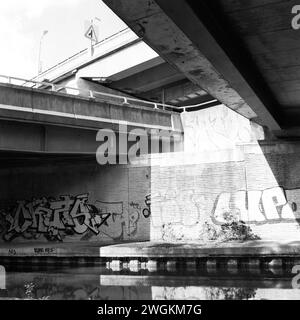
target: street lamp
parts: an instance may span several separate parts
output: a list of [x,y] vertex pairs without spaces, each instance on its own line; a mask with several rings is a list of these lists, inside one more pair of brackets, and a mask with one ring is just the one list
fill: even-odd
[[42,66],[41,53],[42,45],[42,41],[44,37],[48,32],[48,30],[44,30],[41,36],[39,46],[38,64],[38,75],[42,73]]

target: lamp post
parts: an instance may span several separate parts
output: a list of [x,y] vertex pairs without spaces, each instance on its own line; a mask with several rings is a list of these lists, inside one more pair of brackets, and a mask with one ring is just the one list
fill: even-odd
[[42,66],[41,53],[42,45],[42,41],[44,37],[48,32],[48,30],[44,30],[41,36],[39,46],[38,62],[38,75],[42,73]]

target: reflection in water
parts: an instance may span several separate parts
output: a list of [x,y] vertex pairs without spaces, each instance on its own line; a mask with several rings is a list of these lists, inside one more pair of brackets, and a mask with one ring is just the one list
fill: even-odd
[[240,300],[254,298],[256,294],[257,289],[249,288],[209,288],[207,291],[207,298],[210,300],[221,300],[219,299],[228,300]]
[[2,290],[6,289],[6,271],[4,266],[0,265],[0,291],[2,288]]
[[137,273],[123,272],[116,273],[103,268],[91,268],[45,269],[23,271],[19,271],[6,268],[5,281],[6,287],[0,287],[0,298],[23,299],[87,300],[106,300],[115,299],[119,300],[160,299],[204,300],[269,299],[295,299],[300,300],[300,290],[291,288],[291,274],[278,276],[263,274],[259,276],[240,274],[233,276],[229,274],[218,274],[213,276],[203,273],[189,275],[185,274],[152,273],[142,272]]
[[159,300],[176,300],[180,299],[187,300],[243,300],[253,298],[255,297],[256,289],[252,288],[237,288],[205,287],[197,287],[192,286],[188,287],[181,287],[177,288],[167,287],[152,287],[153,298]]

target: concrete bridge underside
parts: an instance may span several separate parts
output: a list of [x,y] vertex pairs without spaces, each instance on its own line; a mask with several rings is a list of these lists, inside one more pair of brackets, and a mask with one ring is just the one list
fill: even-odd
[[[291,132],[293,124],[297,125],[297,117],[292,117],[289,109],[283,109],[264,81],[251,65],[248,71],[237,67],[237,62],[213,35],[189,1],[105,0],[109,5],[148,43],[160,53],[166,61],[179,70],[195,84],[223,103],[218,106],[181,114],[165,110],[155,110],[142,103],[125,103],[125,98],[107,102],[103,99],[73,96],[60,93],[6,85],[0,86],[0,107],[1,131],[0,146],[7,160],[19,157],[19,161],[13,166],[1,166],[0,171],[0,241],[19,243],[33,241],[77,242],[86,241],[99,243],[133,241],[200,241],[204,244],[211,240],[205,232],[206,224],[218,230],[230,212],[250,226],[254,236],[269,241],[299,241],[300,201],[300,146],[298,141],[263,140],[263,132],[259,126],[254,126],[262,139],[257,138],[249,119],[262,124],[274,132]],[[118,131],[120,123],[127,124],[128,128],[163,129],[182,135],[184,130],[184,152],[151,155],[150,163],[99,166],[94,157],[97,130],[103,128]],[[29,159],[26,166],[22,161],[22,155]],[[35,161],[34,151],[41,156]],[[33,254],[38,255],[42,252],[38,250]],[[45,163],[41,157],[46,156]]]
[[235,1],[219,0],[215,1],[163,0],[126,0],[122,1],[112,0],[103,0],[107,5],[133,30],[166,61],[186,76],[189,80],[230,108],[244,116],[270,129],[279,137],[299,137],[299,64],[298,60],[299,52],[299,32],[291,28],[293,2],[288,1],[279,1],[275,0],[261,1],[257,0],[249,1],[239,0]]

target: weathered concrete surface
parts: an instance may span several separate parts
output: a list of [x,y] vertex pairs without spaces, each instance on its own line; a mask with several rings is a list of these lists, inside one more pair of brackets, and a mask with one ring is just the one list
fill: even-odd
[[99,144],[96,140],[97,131],[81,128],[77,128],[62,126],[47,125],[43,124],[29,123],[18,121],[12,121],[0,120],[0,150],[4,151],[15,151],[19,153],[23,152],[51,154],[84,154],[88,153],[94,156]]
[[67,257],[92,257],[99,258],[99,244],[95,242],[94,243],[85,241],[87,242],[75,243],[47,243],[39,242],[28,244],[30,243],[11,243],[1,244],[0,249],[0,256],[3,257]]
[[185,113],[182,114],[185,136],[183,153],[154,155],[151,159],[151,240],[158,240],[163,239],[167,241],[201,239],[206,242],[205,228],[206,222],[217,230],[225,220],[226,215],[230,214],[247,223],[255,234],[265,240],[300,240],[299,209],[300,194],[299,190],[300,184],[298,172],[300,160],[300,144],[295,141],[285,142],[276,140],[256,141],[264,138],[264,132],[259,130],[254,131],[248,119],[243,118],[224,106],[218,106],[211,109]]
[[[97,150],[103,143],[104,136],[99,138],[97,129],[89,129],[81,127],[73,127],[61,125],[54,125],[42,123],[32,123],[20,121],[0,120],[0,150],[8,152],[13,151],[21,154],[22,152],[46,156],[47,154],[54,155],[71,154],[84,155],[88,154],[95,159]],[[136,145],[137,141],[133,139],[138,136],[132,130],[134,128],[123,123],[118,129],[116,125],[115,135],[112,135],[110,129],[105,129],[107,134],[111,139],[111,155],[127,157],[128,152],[133,145]],[[151,147],[151,140],[158,141],[161,139],[160,131],[156,129],[152,129],[138,129],[142,133],[142,139],[147,141],[148,145],[140,149],[141,154],[152,152]],[[162,131],[174,137],[176,141],[172,141],[172,150],[182,150],[183,134],[179,133],[174,133],[170,131]],[[125,163],[121,162],[116,161],[116,163]]]
[[63,86],[71,88],[75,88],[75,90],[73,89],[64,89],[60,90],[60,92],[72,94],[76,96],[77,95],[86,97],[90,97],[89,91],[91,90],[96,92],[100,92],[114,95],[118,95],[133,98],[130,95],[123,92],[121,92],[115,89],[110,88],[95,82],[86,80],[79,77],[75,74],[72,76],[67,78],[62,81],[54,82],[60,86]]
[[[256,119],[273,129],[280,129],[278,122],[278,115],[274,116],[275,105],[257,93],[249,83],[238,67],[234,64],[232,60],[192,9],[185,1],[136,1],[129,0],[120,2],[115,0],[105,0],[104,2],[130,27],[147,43],[153,48],[167,61],[178,68],[186,77],[233,110],[250,119]],[[213,20],[215,25],[219,22]]]
[[198,258],[221,257],[267,257],[271,256],[290,257],[300,257],[300,241],[266,241],[256,240],[258,241],[216,243],[212,242],[208,244],[204,244],[200,242],[154,242],[150,241],[144,242],[130,242],[114,244],[112,241],[105,244],[104,243],[83,241],[74,243],[61,243],[57,242],[49,243],[42,242],[28,243],[2,243],[0,247],[0,257],[79,257],[112,258],[118,259],[127,258],[145,258],[149,259],[166,258]]
[[287,241],[251,241],[243,242],[215,243],[205,244],[197,242],[182,242],[178,241],[173,243],[163,242],[146,242],[134,243],[111,245],[103,247],[100,247],[100,257],[116,257],[123,258],[127,257],[162,258],[197,258],[234,256],[238,257],[261,256],[259,257],[270,256],[300,256],[300,241],[295,241],[291,242]]
[[180,114],[168,111],[156,110],[131,102],[131,105],[124,105],[124,99],[120,98],[113,98],[106,102],[108,98],[103,96],[101,97],[97,96],[96,99],[76,96],[50,91],[35,89],[19,86],[4,84],[0,84],[0,119],[27,122],[47,124],[76,127],[96,130],[102,128],[107,128],[114,129],[117,133],[119,123],[126,123],[130,129],[138,127],[152,129],[159,129],[172,130],[181,132],[180,123],[176,118],[180,118]]

